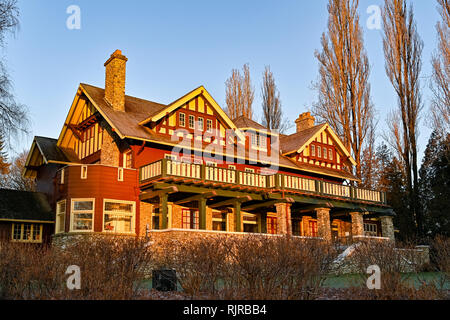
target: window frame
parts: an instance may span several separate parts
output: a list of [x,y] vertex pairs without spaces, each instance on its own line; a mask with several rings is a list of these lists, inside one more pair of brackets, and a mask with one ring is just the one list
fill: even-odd
[[[123,155],[123,162],[122,167],[125,168],[132,169],[133,163],[133,155],[131,150],[126,152]],[[128,159],[129,160],[129,164],[128,161]],[[128,158],[129,155],[129,159]]]
[[[11,236],[11,242],[22,243],[43,243],[43,224],[35,223],[23,222],[19,222],[21,223],[12,223]],[[24,237],[25,225],[30,225],[30,232],[31,238],[33,238],[34,232],[34,228],[37,227],[39,228],[39,240],[25,240]],[[20,234],[20,239],[15,239],[15,231],[14,233],[15,226],[20,226],[21,233]]]
[[184,128],[185,126],[186,128],[186,114],[182,112],[180,112],[179,115],[179,126]]
[[311,150],[310,155],[312,157],[316,157],[316,149],[315,145],[311,145],[310,148],[310,152]]
[[[109,234],[136,234],[136,203],[135,201],[131,201],[112,199],[103,199],[103,213],[102,232],[105,232]],[[131,210],[133,211],[131,215],[132,219],[131,220],[131,227],[132,231],[128,232],[115,232],[108,230],[105,229],[105,220],[106,212],[105,207],[107,202],[111,202],[125,204],[131,204],[133,209]]]
[[88,166],[86,165],[82,165],[81,168],[80,179],[83,180],[87,180],[88,174]]
[[198,117],[197,120],[197,127],[199,128],[196,128],[200,131],[204,131],[204,118],[202,117]]
[[[70,222],[70,232],[85,233],[94,232],[95,226],[95,207],[96,199],[94,198],[75,198],[71,199]],[[75,230],[74,227],[74,206],[75,202],[91,202],[93,203],[92,208],[92,228],[89,230]],[[89,211],[87,210],[78,210],[83,212],[80,213],[88,213],[84,211]]]
[[[67,213],[67,200],[65,199],[57,202],[56,206],[56,210],[55,229],[55,234],[65,233],[65,225]],[[61,220],[59,220],[61,215],[63,216],[63,231],[59,231],[60,227]],[[63,207],[64,209],[64,213],[60,212],[60,207]],[[63,206],[60,204],[64,203],[64,205]]]
[[213,131],[213,121],[210,119],[206,119],[206,130],[208,133],[212,133]]
[[[183,208],[181,213],[182,219],[182,221],[181,226],[183,230],[200,230],[199,219],[199,211],[194,209],[187,209]],[[187,215],[189,212],[189,221],[187,221]],[[189,228],[186,228],[186,226],[189,222]]]
[[[195,116],[193,115],[189,115],[188,120],[188,125],[189,129],[194,129],[195,131]],[[192,123],[191,121],[192,119]]]
[[120,167],[118,169],[118,174],[117,178],[119,182],[123,182],[124,180],[124,168]]

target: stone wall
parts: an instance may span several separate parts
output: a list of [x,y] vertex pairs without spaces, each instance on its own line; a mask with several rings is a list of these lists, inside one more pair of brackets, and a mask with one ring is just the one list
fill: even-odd
[[111,166],[115,167],[119,167],[120,152],[116,142],[114,140],[111,135],[112,133],[109,132],[109,130],[104,130],[103,133],[103,141],[101,151],[101,158],[100,163],[103,165]]

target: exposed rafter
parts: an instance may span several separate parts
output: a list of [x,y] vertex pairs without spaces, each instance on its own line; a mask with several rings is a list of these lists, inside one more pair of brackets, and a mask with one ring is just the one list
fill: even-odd
[[217,193],[214,191],[210,191],[212,192],[207,192],[199,194],[182,199],[175,202],[173,203],[177,205],[191,202],[196,201],[197,201],[204,199],[208,199],[217,196]]
[[178,188],[175,186],[171,186],[158,190],[141,193],[139,197],[141,201],[151,200],[164,194],[169,194],[178,192]]

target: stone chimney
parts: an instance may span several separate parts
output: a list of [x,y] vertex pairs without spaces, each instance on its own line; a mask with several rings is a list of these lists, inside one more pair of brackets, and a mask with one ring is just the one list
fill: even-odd
[[315,124],[315,118],[310,114],[312,113],[308,112],[300,115],[298,119],[295,121],[297,129],[297,132],[299,132],[310,128],[314,126]]
[[116,50],[111,56],[105,63],[104,66],[106,67],[105,88],[105,97],[106,101],[110,104],[115,111],[120,111],[125,112],[125,92],[126,70],[126,63],[128,60],[122,53],[120,50]]

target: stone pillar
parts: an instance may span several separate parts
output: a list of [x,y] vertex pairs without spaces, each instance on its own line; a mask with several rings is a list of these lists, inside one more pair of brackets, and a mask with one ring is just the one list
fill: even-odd
[[392,216],[382,216],[384,217],[380,217],[382,232],[382,236],[390,239],[394,241],[395,241],[395,237],[394,230],[393,220]]
[[161,228],[162,230],[166,230],[168,227],[168,195],[167,193],[160,195],[160,215],[161,223],[160,221]]
[[140,201],[140,207],[139,214],[140,212],[139,223],[139,230],[136,230],[139,237],[144,237],[147,235],[147,227],[149,231],[150,230],[152,229],[152,219],[153,205],[145,202]]
[[280,203],[275,205],[276,207],[277,218],[278,228],[278,234],[290,235],[292,234],[291,213],[291,204],[289,203]]
[[101,149],[101,156],[100,163],[103,165],[111,166],[115,167],[119,167],[120,152],[116,143],[108,131],[109,130],[103,130],[103,141]]
[[230,232],[235,232],[235,215],[234,210],[233,208],[229,208],[226,213],[227,219],[227,231]]
[[315,211],[317,215],[318,227],[318,234],[319,236],[327,241],[331,241],[332,238],[331,233],[330,213],[330,209],[328,208],[316,208]]
[[350,212],[352,223],[352,236],[364,236],[364,226],[363,213],[361,212],[352,212],[351,214]]

